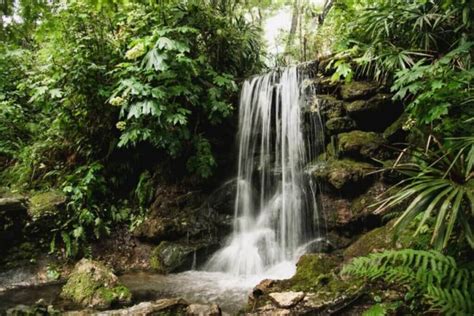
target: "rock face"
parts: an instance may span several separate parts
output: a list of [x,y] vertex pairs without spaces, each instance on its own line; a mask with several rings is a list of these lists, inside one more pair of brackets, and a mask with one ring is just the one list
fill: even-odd
[[107,309],[115,305],[131,304],[131,292],[119,282],[118,278],[106,267],[101,263],[87,259],[83,259],[77,263],[68,280],[64,286],[60,296],[86,308],[101,309]]
[[133,231],[133,236],[144,242],[156,245],[150,255],[149,261],[151,268],[160,273],[167,273],[191,268],[193,261],[198,265],[204,262],[211,253],[218,249],[225,236],[231,232],[233,216],[233,194],[235,194],[235,183],[230,181],[208,196],[196,191],[190,191],[176,185],[164,185],[158,189],[155,195],[156,199],[152,204],[146,220]]

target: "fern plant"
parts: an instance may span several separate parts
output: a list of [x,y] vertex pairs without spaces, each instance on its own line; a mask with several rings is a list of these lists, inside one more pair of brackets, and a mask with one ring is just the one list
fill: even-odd
[[[438,249],[446,248],[455,232],[460,232],[472,248],[474,248],[474,235],[472,225],[474,210],[474,137],[452,138],[443,143],[431,135],[425,148],[412,148],[411,153],[412,160],[400,164],[401,156],[392,168],[408,177],[383,194],[387,197],[378,203],[379,207],[375,212],[379,213],[389,208],[407,201],[411,202],[395,223],[396,233],[405,228],[418,217],[422,217],[414,234],[418,235],[425,225],[430,225],[433,230],[431,242]],[[408,153],[407,149],[402,154]]]
[[429,251],[408,249],[402,250],[392,250],[363,257],[356,258],[342,269],[341,274],[367,278],[371,280],[379,279],[408,286],[412,292],[424,296],[426,302],[432,311],[437,311],[443,314],[458,315],[474,315],[474,271],[458,267],[454,259],[434,250]]

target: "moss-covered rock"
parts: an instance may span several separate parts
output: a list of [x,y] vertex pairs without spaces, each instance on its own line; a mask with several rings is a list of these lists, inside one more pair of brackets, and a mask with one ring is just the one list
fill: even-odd
[[[265,311],[268,315],[272,315],[277,312],[284,312],[297,315],[304,314],[313,314],[323,311],[340,303],[360,291],[363,283],[359,280],[343,279],[339,276],[338,268],[343,259],[338,256],[325,254],[305,254],[298,260],[296,274],[291,278],[286,280],[264,281],[254,290],[250,298],[250,305],[253,312],[261,313]],[[292,293],[293,297],[297,294],[299,300],[293,304],[287,304],[288,306],[282,306],[270,296],[273,293]],[[284,310],[279,310],[284,307]]]
[[344,191],[353,189],[355,185],[359,186],[359,189],[373,177],[368,173],[374,170],[374,167],[370,164],[349,159],[343,159],[339,160],[335,159],[330,159],[325,161],[319,161],[312,165],[311,169],[315,177],[319,180],[330,184],[334,189]]
[[128,304],[131,303],[132,296],[130,291],[120,283],[116,275],[109,269],[99,262],[87,259],[83,259],[77,263],[68,280],[62,289],[61,297],[72,301],[86,308],[101,309],[106,309],[116,305]]
[[379,252],[390,249],[395,249],[409,246],[412,240],[413,230],[407,230],[397,238],[395,238],[395,233],[393,228],[396,220],[392,220],[384,226],[374,229],[364,234],[352,244],[344,250],[344,258],[347,259],[360,256],[365,256],[374,252]]
[[353,82],[343,84],[340,91],[341,97],[345,100],[349,101],[359,99],[363,99],[368,98],[376,93],[379,87],[378,83],[374,82],[360,81],[351,81]]
[[345,133],[338,134],[338,152],[345,156],[356,158],[373,159],[373,158],[382,159],[389,155],[388,154],[387,150],[382,146],[386,144],[385,139],[380,134],[373,132],[366,132],[357,130],[349,132]]
[[154,248],[150,257],[150,266],[155,270],[160,273],[166,274],[178,270],[184,266],[191,264],[193,251],[196,251],[196,248],[188,245],[184,245],[172,242],[164,241]]
[[345,112],[344,108],[343,101],[339,100],[333,96],[329,95],[316,95],[314,102],[315,104],[311,107],[314,109],[319,110],[322,118],[327,121],[327,120],[345,116]]
[[66,201],[66,196],[62,192],[58,191],[47,191],[49,192],[38,193],[29,198],[29,206],[28,210],[30,214],[33,218],[38,218],[44,216],[48,216],[57,214],[64,206]]
[[331,135],[349,131],[355,129],[356,125],[355,121],[348,117],[335,117],[328,120],[327,120],[325,125],[328,132]]

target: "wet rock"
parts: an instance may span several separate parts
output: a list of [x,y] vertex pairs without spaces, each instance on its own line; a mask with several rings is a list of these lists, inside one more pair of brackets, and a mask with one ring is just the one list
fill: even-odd
[[334,81],[329,77],[318,77],[314,79],[313,80],[313,87],[312,87],[316,93],[321,94],[326,94],[335,95],[339,92],[340,87],[339,83]]
[[275,281],[270,279],[266,279],[262,281],[256,286],[254,288],[251,295],[255,298],[257,298],[262,295],[266,293],[268,293],[269,289],[274,285]]
[[353,82],[343,84],[340,91],[342,99],[349,101],[359,99],[364,99],[369,97],[375,94],[380,86],[376,82],[356,81],[351,81]]
[[166,315],[185,315],[186,309],[188,303],[184,300],[180,298],[175,298],[171,299],[162,299],[150,302],[143,302],[128,308],[113,310],[98,312],[93,311],[89,310],[73,312],[67,312],[63,315],[70,316],[81,316],[85,315],[104,316],[113,316],[138,315],[143,316]]
[[368,173],[374,170],[373,166],[367,163],[346,159],[338,160],[334,159],[330,159],[325,161],[320,161],[314,164],[311,168],[315,177],[321,181],[328,183],[336,190],[355,193],[367,186],[367,182],[373,177]]
[[184,245],[167,241],[163,241],[153,250],[150,259],[150,266],[158,272],[165,274],[178,270],[187,264],[189,269],[191,264],[189,256],[197,249],[188,245]]
[[109,269],[99,262],[87,259],[82,259],[77,263],[68,280],[64,286],[61,293],[61,297],[72,301],[86,308],[101,309],[106,309],[114,305],[130,304],[132,298],[131,293],[127,288],[120,283],[116,275]]
[[344,156],[355,158],[360,158],[368,160],[373,159],[382,159],[388,156],[387,150],[383,147],[386,143],[385,139],[380,134],[373,132],[367,132],[357,130],[345,133],[338,134],[339,153]]
[[218,305],[216,304],[211,304],[207,305],[203,304],[190,304],[186,309],[186,315],[191,316],[219,316],[222,314],[220,309]]
[[225,183],[211,194],[205,202],[205,206],[211,210],[209,211],[214,211],[220,214],[234,215],[234,205],[235,197],[237,189],[237,178],[232,180]]
[[325,125],[328,133],[332,135],[352,130],[356,128],[356,124],[354,120],[349,117],[335,117],[328,120]]
[[286,292],[280,292],[270,293],[269,296],[273,303],[277,306],[281,308],[290,308],[296,305],[297,304],[304,298],[305,294],[304,292],[297,292],[290,291]]

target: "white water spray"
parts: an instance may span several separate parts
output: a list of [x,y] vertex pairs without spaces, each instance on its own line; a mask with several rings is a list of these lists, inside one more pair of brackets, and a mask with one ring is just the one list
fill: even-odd
[[[239,113],[239,147],[237,185],[235,208],[234,231],[226,246],[217,252],[206,265],[207,271],[220,271],[237,275],[257,275],[266,274],[280,266],[288,268],[287,262],[292,262],[299,253],[298,248],[317,236],[317,205],[313,183],[304,173],[304,167],[316,154],[311,141],[305,141],[303,134],[303,108],[306,104],[302,75],[295,66],[281,71],[275,71],[246,81],[242,89]],[[320,133],[322,129],[311,126],[311,130]]]

